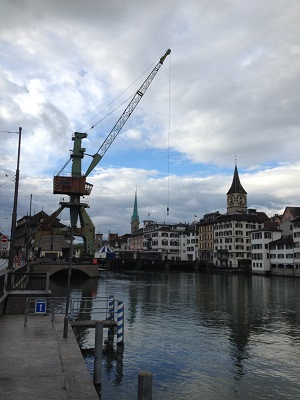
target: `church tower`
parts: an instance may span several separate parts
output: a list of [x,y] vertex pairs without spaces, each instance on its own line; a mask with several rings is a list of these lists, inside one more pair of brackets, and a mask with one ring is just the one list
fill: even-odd
[[139,224],[140,224],[138,212],[137,201],[137,191],[136,189],[135,196],[133,212],[131,219],[131,235],[139,230]]
[[232,184],[228,192],[227,193],[227,214],[246,213],[247,211],[247,193],[242,186],[240,181],[238,171],[236,163],[235,165],[234,174]]

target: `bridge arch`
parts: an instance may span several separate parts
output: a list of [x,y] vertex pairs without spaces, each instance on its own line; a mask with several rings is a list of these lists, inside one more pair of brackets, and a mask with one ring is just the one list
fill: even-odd
[[[49,273],[49,277],[60,272],[63,272],[68,271],[69,267],[68,263],[63,264],[61,263],[55,263],[39,262],[33,265],[32,264],[32,268],[33,272],[46,273],[44,272]],[[99,276],[99,269],[98,265],[88,264],[72,264],[72,271],[80,271],[90,278],[98,278]]]

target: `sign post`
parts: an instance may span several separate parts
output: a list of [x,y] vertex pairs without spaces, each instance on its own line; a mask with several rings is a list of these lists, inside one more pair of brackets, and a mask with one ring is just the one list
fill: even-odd
[[5,243],[4,244],[8,242],[8,237],[4,235],[2,235],[1,239],[1,243]]
[[36,299],[35,302],[35,313],[38,314],[45,314],[47,309],[46,305],[47,305],[46,299]]

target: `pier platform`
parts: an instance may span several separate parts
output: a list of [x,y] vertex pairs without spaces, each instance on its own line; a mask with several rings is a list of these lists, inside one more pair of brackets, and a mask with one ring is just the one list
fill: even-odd
[[53,327],[51,321],[51,315],[30,315],[24,328],[24,315],[13,315],[5,314],[0,319],[0,357],[1,361],[0,372],[0,396],[1,400],[88,400],[100,400],[92,381],[92,378],[86,366],[71,326],[69,326],[67,338],[63,338],[63,316],[56,316],[56,321]]

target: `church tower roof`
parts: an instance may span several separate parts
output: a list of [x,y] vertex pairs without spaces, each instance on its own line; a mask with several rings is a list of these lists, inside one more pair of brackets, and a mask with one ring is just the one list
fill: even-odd
[[135,197],[134,204],[133,213],[131,218],[131,222],[136,221],[134,220],[139,220],[138,210],[137,201],[137,190],[135,193]]
[[230,194],[234,194],[238,193],[247,194],[247,192],[246,192],[241,184],[239,177],[237,166],[238,165],[235,165],[234,174],[232,184],[228,192],[227,191],[227,195]]
[[139,230],[139,224],[140,224],[138,212],[137,199],[137,191],[136,189],[135,196],[133,212],[131,219],[131,235]]

